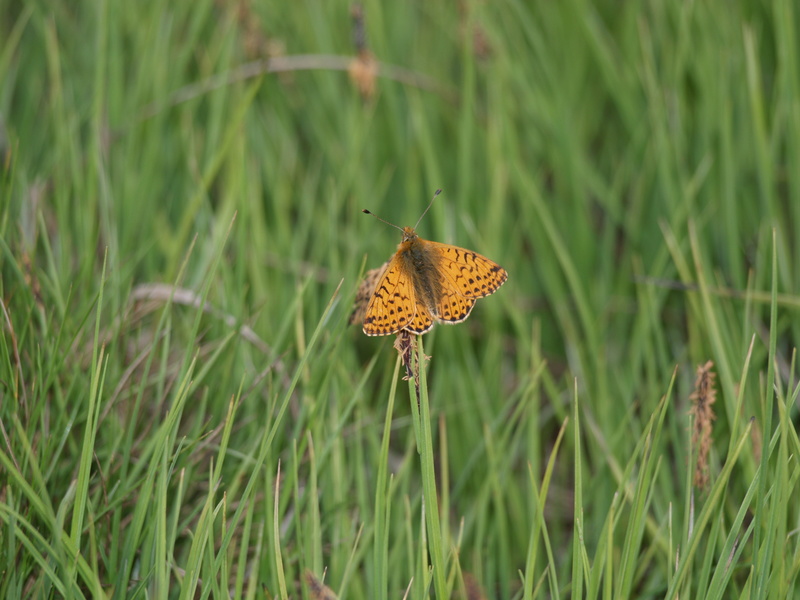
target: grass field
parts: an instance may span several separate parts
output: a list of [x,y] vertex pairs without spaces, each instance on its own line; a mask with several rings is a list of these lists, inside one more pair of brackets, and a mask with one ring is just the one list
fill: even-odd
[[[362,35],[349,2],[224,0],[121,2],[12,0],[0,5],[0,598],[517,598],[800,598],[800,407],[795,347],[800,327],[800,9],[793,0],[594,2],[364,2]],[[506,267],[509,281],[456,327],[437,326],[425,336],[419,398],[400,365],[391,338],[369,338],[347,322],[360,278],[392,256],[400,232],[360,213],[363,207],[401,226],[415,224],[437,187],[444,190],[417,229],[422,237],[474,249]]]

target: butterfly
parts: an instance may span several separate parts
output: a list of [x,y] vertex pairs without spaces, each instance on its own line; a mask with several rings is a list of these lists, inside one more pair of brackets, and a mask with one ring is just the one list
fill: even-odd
[[[371,270],[359,289],[351,322],[362,320],[364,333],[369,336],[392,335],[404,330],[419,335],[428,332],[437,321],[453,324],[462,322],[468,317],[477,299],[493,294],[507,279],[508,274],[502,267],[480,254],[456,246],[420,239],[415,230],[418,225],[401,228],[376,217],[380,220],[402,231],[402,240],[392,258],[380,268]],[[425,215],[432,204],[433,199],[420,218]],[[436,190],[434,200],[442,190]],[[375,215],[365,209],[364,213]]]

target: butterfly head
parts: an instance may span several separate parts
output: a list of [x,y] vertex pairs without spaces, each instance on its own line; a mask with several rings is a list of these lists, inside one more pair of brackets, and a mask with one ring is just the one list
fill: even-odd
[[403,236],[402,241],[403,243],[412,241],[418,238],[414,228],[408,226],[403,228]]

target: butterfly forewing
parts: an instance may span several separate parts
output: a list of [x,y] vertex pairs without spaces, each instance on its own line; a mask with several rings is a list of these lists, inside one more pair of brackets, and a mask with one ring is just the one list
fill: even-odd
[[373,293],[367,309],[363,324],[363,330],[366,335],[376,336],[393,334],[405,328],[414,317],[415,313],[416,301],[412,280],[403,273],[401,261],[395,256],[390,262],[388,268],[378,282]]
[[448,283],[447,288],[465,298],[474,299],[485,297],[495,292],[508,278],[507,271],[489,259],[477,253],[459,247],[433,242],[428,242],[437,257],[438,263],[438,270],[444,275],[443,280]]

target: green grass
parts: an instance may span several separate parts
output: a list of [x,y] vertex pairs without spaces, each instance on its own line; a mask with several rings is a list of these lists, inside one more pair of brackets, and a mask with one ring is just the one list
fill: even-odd
[[[303,576],[308,570],[342,599],[467,597],[477,582],[485,598],[788,598],[800,590],[799,415],[796,343],[800,329],[800,81],[797,7],[794,2],[650,2],[364,3],[367,44],[382,68],[374,97],[364,99],[344,68],[355,54],[347,2],[29,2],[0,6],[0,426],[0,598],[312,598]],[[445,189],[417,230],[423,237],[476,249],[507,268],[510,280],[457,327],[436,326],[425,338],[420,400],[402,378],[391,339],[368,338],[347,322],[359,277],[391,256],[398,232],[360,213],[364,207],[401,226],[414,223],[438,187]],[[695,487],[690,402],[696,367],[712,359],[718,392],[706,490]]]

